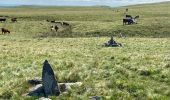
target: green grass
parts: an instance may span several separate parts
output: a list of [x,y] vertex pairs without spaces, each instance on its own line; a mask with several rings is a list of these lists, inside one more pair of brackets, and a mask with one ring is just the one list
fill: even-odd
[[[22,7],[4,8],[0,8],[0,15],[7,15],[11,17],[17,17],[19,21],[20,22],[11,24],[9,20],[7,23],[0,23],[0,27],[5,27],[10,29],[14,34],[18,34],[21,36],[28,34],[33,37],[41,31],[42,32],[49,32],[49,27],[51,25],[44,20],[50,19],[49,20],[65,21],[70,22],[73,28],[73,32],[74,36],[84,37],[89,36],[94,36],[98,35],[105,36],[110,36],[110,34],[115,35],[120,33],[121,32],[128,35],[128,36],[143,37],[169,37],[170,35],[170,28],[169,30],[170,24],[170,13],[168,9],[170,9],[170,3],[159,3],[161,4],[140,5],[124,7],[117,8],[103,7],[41,7],[31,6],[26,7],[20,6]],[[122,24],[122,20],[124,16],[125,8],[129,8],[129,10],[128,14],[132,15],[133,16],[139,15],[140,17],[137,25],[133,25],[123,26]],[[26,32],[30,32],[25,34],[22,34]]]
[[56,38],[34,39],[23,39],[11,38],[3,36],[0,40],[1,49],[1,53],[0,57],[1,61],[0,66],[1,79],[0,84],[0,94],[6,93],[9,89],[12,93],[12,99],[21,98],[21,95],[28,91],[28,85],[26,81],[35,77],[41,77],[42,69],[42,64],[45,59],[48,59],[54,70],[59,82],[74,82],[79,81],[83,82],[83,86],[78,89],[74,88],[70,93],[64,95],[56,98],[68,98],[73,99],[84,98],[95,95],[99,95],[105,98],[126,98],[133,99],[131,98],[155,99],[164,98],[168,99],[170,96],[170,71],[169,67],[170,63],[169,55],[170,49],[170,40],[167,38],[158,39],[160,38],[132,38],[124,39],[116,38],[117,41],[122,43],[125,47],[115,48],[108,48],[100,46],[110,38]]
[[[4,8],[0,8],[0,15],[6,15],[19,18],[17,23],[10,23],[10,19],[5,23],[0,23],[0,27],[4,27],[10,30],[12,34],[0,35],[0,99],[10,99],[14,100],[23,99],[34,100],[39,97],[27,97],[21,96],[27,92],[30,86],[27,82],[27,80],[37,77],[41,78],[43,61],[47,59],[51,65],[59,82],[81,82],[84,84],[80,87],[73,87],[69,92],[58,97],[49,97],[53,99],[72,100],[85,100],[92,96],[101,96],[104,100],[107,99],[113,100],[122,99],[157,99],[170,100],[170,41],[169,36],[170,28],[170,8],[169,3],[162,3],[160,4],[140,5],[128,7],[129,9],[129,14],[140,16],[139,23],[140,24],[124,26],[122,24],[123,13],[127,7],[113,8],[105,7],[26,7]],[[45,21],[47,19],[52,19],[69,22],[72,26],[72,32],[70,37],[65,38],[53,37],[51,36],[44,38],[39,37],[44,33],[51,33],[49,28],[51,24]],[[109,40],[111,35],[117,35],[121,32],[125,34],[129,37],[127,39],[115,37],[116,41],[122,43],[123,47],[112,48],[108,47],[103,47],[102,45]],[[55,34],[66,34],[60,30],[61,31]]]

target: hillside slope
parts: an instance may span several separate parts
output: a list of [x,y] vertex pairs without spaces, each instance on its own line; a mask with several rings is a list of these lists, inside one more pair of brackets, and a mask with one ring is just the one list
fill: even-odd
[[[12,32],[21,35],[32,34],[33,36],[36,34],[49,31],[49,24],[45,20],[50,19],[48,20],[66,21],[72,24],[73,32],[74,36],[109,36],[112,34],[117,34],[121,32],[128,35],[128,36],[157,37],[169,37],[170,35],[170,3],[157,3],[155,4],[139,5],[124,7],[115,8],[105,7],[52,7],[24,6],[9,8],[0,8],[0,15],[3,16],[17,17],[19,21],[18,23],[13,23],[12,25],[9,21],[6,23],[0,23],[0,27],[5,27],[9,28]],[[130,25],[123,26],[122,20],[124,16],[124,13],[126,8],[130,9],[129,10],[127,14],[129,14],[133,16],[139,15],[140,17],[138,21],[138,24]],[[36,27],[36,29],[33,28],[28,25]],[[44,25],[39,26],[40,23]]]

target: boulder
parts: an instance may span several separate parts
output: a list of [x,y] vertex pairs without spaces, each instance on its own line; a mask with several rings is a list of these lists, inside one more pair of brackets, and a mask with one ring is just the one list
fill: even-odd
[[93,96],[88,99],[92,100],[102,100],[102,97],[100,96]]
[[45,96],[48,96],[46,97],[51,96],[55,96],[53,95],[59,96],[60,95],[60,91],[58,85],[58,84],[55,78],[54,73],[50,65],[46,59],[43,66],[42,77],[42,82],[44,90]]
[[[28,93],[24,96],[40,96],[38,97],[43,96],[41,97],[45,96],[46,96],[45,93],[44,88],[42,84],[39,84],[34,86],[29,89],[29,93]],[[59,88],[61,92],[68,92],[66,91],[71,90],[72,85],[73,86],[76,87],[80,87],[82,84],[82,82],[76,82],[74,83],[59,83]],[[58,91],[57,89],[56,92]]]
[[30,91],[29,89],[30,92],[26,95],[29,96],[45,96],[44,89],[42,85],[43,84],[39,84],[34,87],[30,88]]

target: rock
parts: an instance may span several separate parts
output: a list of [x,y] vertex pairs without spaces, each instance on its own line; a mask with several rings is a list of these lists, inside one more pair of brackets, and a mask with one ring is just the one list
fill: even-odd
[[82,82],[70,83],[59,83],[59,86],[57,80],[55,78],[54,73],[50,65],[47,60],[44,63],[43,67],[42,76],[42,80],[37,78],[30,80],[27,82],[33,85],[35,85],[34,87],[30,88],[29,93],[25,94],[27,95],[24,94],[23,96],[37,96],[42,97],[46,96],[44,97],[53,96],[59,96],[60,94],[60,88],[62,92],[65,92],[71,89],[71,86],[78,87],[82,85]]
[[89,98],[92,100],[101,100],[103,99],[99,96],[93,96]]
[[60,91],[58,85],[58,84],[55,78],[54,73],[50,65],[46,59],[43,66],[42,79],[43,82],[42,82],[44,90],[45,96],[49,97],[47,96],[53,96],[54,95],[59,96],[60,95]]
[[43,97],[40,98],[36,100],[51,100],[51,99]]
[[66,84],[59,84],[60,90],[62,92],[64,92],[68,90],[68,88]]
[[61,92],[65,92],[69,90],[71,90],[71,86],[80,87],[82,84],[82,82],[76,82],[74,83],[59,83],[60,90]]
[[[45,95],[44,86],[41,84],[37,84],[39,85],[36,85],[33,87],[29,89],[29,93],[22,95],[25,96],[40,96],[38,97],[43,96],[47,96]],[[71,86],[78,87],[80,87],[82,84],[82,82],[78,82],[74,83],[59,83],[59,88],[61,92],[68,92],[66,91],[71,90]],[[58,90],[55,90],[55,92],[58,92]]]
[[44,89],[42,85],[43,84],[39,84],[34,87],[30,88],[30,91],[29,89],[30,92],[26,95],[29,96],[45,96]]
[[123,45],[121,43],[117,43],[113,38],[112,36],[111,39],[107,42],[109,43],[104,43],[104,46],[107,47],[119,47]]

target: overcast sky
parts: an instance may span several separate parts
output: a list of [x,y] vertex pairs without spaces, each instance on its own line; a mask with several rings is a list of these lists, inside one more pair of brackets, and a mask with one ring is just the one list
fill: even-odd
[[99,5],[103,5],[114,6],[112,7],[116,6],[120,6],[125,5],[135,4],[148,3],[157,2],[170,1],[170,0],[0,0],[0,4],[1,6],[6,5],[50,5],[63,6],[61,5],[68,6],[84,6]]

